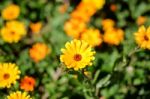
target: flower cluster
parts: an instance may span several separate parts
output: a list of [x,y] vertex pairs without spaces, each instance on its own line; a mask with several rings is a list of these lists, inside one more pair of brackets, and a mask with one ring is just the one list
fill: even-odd
[[64,29],[68,36],[70,36],[70,37],[78,39],[82,34],[85,31],[83,30],[87,30],[87,26],[86,25],[90,20],[91,16],[93,16],[99,8],[100,9],[101,9],[105,2],[105,0],[84,0],[82,1],[81,1],[74,11],[71,13],[71,17],[65,24]]
[[104,32],[103,39],[105,43],[112,45],[118,45],[123,41],[124,37],[124,31],[123,30],[119,28],[115,28],[115,22],[111,19],[104,19],[103,21],[102,19],[102,24]]
[[[20,73],[21,73],[16,64],[8,63],[0,63],[0,72],[1,70],[0,75],[0,82],[1,80],[0,85],[0,87],[4,88],[5,87],[10,88],[12,84],[16,84],[16,79],[17,81],[20,77]],[[26,77],[22,80],[21,85],[21,89],[23,89],[27,91],[33,91],[33,88],[35,84],[35,82],[34,78],[30,77]],[[31,99],[29,95],[28,96],[26,92],[22,93],[19,91],[12,93],[8,96],[7,95],[7,99]]]
[[22,37],[26,35],[26,29],[24,23],[16,20],[14,19],[17,19],[20,13],[20,9],[19,6],[18,6],[14,4],[11,4],[9,5],[5,8],[2,10],[2,15],[3,19],[8,20],[10,21],[7,21],[5,26],[2,28],[0,33],[2,37],[2,38],[5,42],[12,43],[17,43]]

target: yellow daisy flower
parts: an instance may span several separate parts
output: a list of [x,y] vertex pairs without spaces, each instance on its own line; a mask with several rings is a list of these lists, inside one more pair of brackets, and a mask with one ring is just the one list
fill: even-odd
[[11,93],[8,97],[7,95],[7,99],[33,99],[29,96],[31,95],[29,95],[25,92],[22,93],[21,91],[19,91]]
[[143,26],[141,26],[135,34],[134,32],[136,42],[141,48],[146,49],[150,49],[150,25],[147,29]]
[[15,65],[17,64],[9,63],[0,63],[0,88],[4,88],[5,87],[9,88],[11,85],[11,84],[15,84],[17,79],[19,79],[20,75],[19,76],[20,72],[20,69],[19,71],[18,66]]
[[97,46],[101,44],[103,40],[102,39],[102,35],[101,35],[99,30],[98,29],[94,29],[90,28],[91,29],[88,29],[84,32],[81,34],[81,39],[89,43],[90,45],[94,47]]
[[25,34],[26,36],[26,31],[25,26],[22,22],[16,21],[10,21],[6,23],[6,26],[1,29],[1,33],[2,39],[6,42],[11,43],[15,42],[13,43],[17,43]]
[[103,36],[104,42],[109,44],[112,45],[118,45],[123,41],[124,37],[124,33],[122,29],[118,29],[112,28],[114,29],[110,29],[105,32]]
[[105,3],[105,0],[81,0],[84,2],[91,2],[89,3],[94,4],[97,9],[101,9]]
[[2,10],[2,18],[4,18],[6,20],[11,20],[15,19],[19,16],[20,12],[20,10],[19,6],[18,6],[14,4],[11,4],[9,5],[5,8]]
[[73,68],[74,70],[78,70],[84,68],[88,65],[92,65],[92,62],[90,62],[96,58],[94,57],[95,51],[92,51],[92,49],[90,45],[86,42],[82,40],[74,40],[70,42],[67,42],[65,46],[66,47],[65,49],[61,49],[62,53],[63,53],[60,57],[60,61],[64,63],[65,64],[67,68]]

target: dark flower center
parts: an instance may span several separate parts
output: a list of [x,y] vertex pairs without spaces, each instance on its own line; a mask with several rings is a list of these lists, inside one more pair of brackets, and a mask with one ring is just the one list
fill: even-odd
[[29,81],[28,84],[31,85],[33,84]]
[[6,79],[4,80],[9,79],[10,75],[7,73],[3,75],[3,78]]
[[10,33],[13,35],[16,33],[13,31]]
[[144,38],[147,42],[149,39],[145,34]]
[[82,58],[83,57],[79,54],[75,54],[77,55],[74,55],[74,60],[76,61],[80,61]]

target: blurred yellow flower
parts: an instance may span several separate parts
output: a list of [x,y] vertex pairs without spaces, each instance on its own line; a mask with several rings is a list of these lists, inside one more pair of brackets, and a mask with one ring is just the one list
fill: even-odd
[[9,88],[11,85],[16,83],[16,80],[20,78],[20,70],[19,70],[17,65],[12,63],[0,63],[0,88],[5,88],[5,87]]
[[102,26],[104,31],[109,30],[107,29],[112,29],[114,27],[115,23],[112,19],[103,19],[102,22]]
[[30,57],[35,61],[33,62],[38,62],[45,58],[47,54],[48,55],[50,52],[50,50],[46,44],[42,43],[37,43],[33,45],[32,48],[31,47],[29,51]]
[[29,96],[31,95],[29,95],[25,92],[18,91],[16,92],[11,93],[8,97],[7,95],[7,99],[33,99]]
[[143,25],[147,20],[147,17],[145,16],[139,16],[137,19],[136,23],[139,25]]
[[19,16],[20,12],[20,10],[19,6],[14,4],[11,4],[9,5],[5,8],[2,10],[2,18],[4,18],[6,20],[11,20],[15,19]]
[[141,26],[138,30],[138,31],[134,33],[136,42],[141,48],[146,49],[150,49],[150,25],[147,29],[143,26]]
[[77,19],[73,18],[71,19],[65,23],[64,29],[68,36],[69,36],[73,38],[79,38],[80,34],[85,30],[86,26],[87,25],[83,22]]
[[99,30],[97,29],[93,29],[92,28],[85,30],[81,35],[81,40],[83,40],[89,43],[91,46],[96,47],[94,46],[99,46],[101,44],[103,40],[102,39],[102,35],[101,35]]
[[65,64],[67,68],[73,68],[74,70],[78,70],[84,68],[88,65],[92,65],[92,62],[90,62],[96,58],[94,57],[95,51],[92,51],[92,49],[90,45],[86,42],[82,40],[74,40],[70,42],[67,42],[65,45],[66,48],[65,49],[61,49],[62,53],[63,53],[60,57],[60,61]]
[[112,45],[118,45],[122,42],[124,38],[124,34],[123,30],[119,29],[110,29],[106,31],[103,36],[104,42],[109,44]]
[[25,26],[22,22],[16,21],[9,21],[6,23],[6,27],[5,25],[1,30],[1,34],[2,38],[5,42],[12,43],[14,42],[15,43],[19,41],[22,37],[26,35],[26,31]]
[[40,22],[36,22],[38,23],[32,23],[30,24],[30,28],[32,32],[33,33],[37,33],[35,34],[39,33],[42,27],[42,23]]
[[97,9],[101,9],[104,5],[105,4],[105,0],[81,0],[84,2],[88,2],[92,4],[94,4]]

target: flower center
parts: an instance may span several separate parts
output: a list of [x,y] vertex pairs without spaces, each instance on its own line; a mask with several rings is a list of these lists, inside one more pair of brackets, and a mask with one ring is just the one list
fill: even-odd
[[76,61],[80,61],[82,58],[83,57],[79,54],[75,54],[74,57],[75,62]]
[[12,30],[11,35],[14,35],[16,33],[13,31]]
[[149,39],[145,34],[144,39],[144,40],[148,41]]
[[10,75],[7,73],[3,75],[3,77],[5,80],[9,79]]
[[33,84],[29,81],[28,84],[31,85]]

